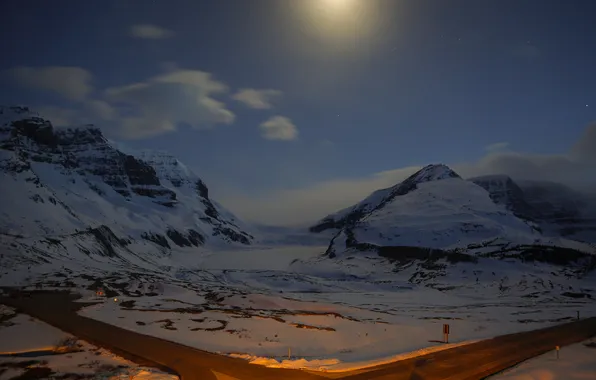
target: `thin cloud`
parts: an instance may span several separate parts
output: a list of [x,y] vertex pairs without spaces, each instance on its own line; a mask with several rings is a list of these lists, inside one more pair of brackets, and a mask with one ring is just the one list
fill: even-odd
[[259,127],[261,131],[262,136],[266,139],[271,140],[279,140],[288,141],[296,139],[298,135],[298,129],[289,118],[282,116],[275,116],[262,123]]
[[137,24],[131,26],[129,32],[132,37],[146,39],[151,39],[155,40],[160,39],[166,39],[174,36],[176,34],[170,30],[156,25],[148,24]]
[[596,163],[596,122],[588,126],[580,139],[573,147],[571,152],[572,156],[579,160]]
[[492,144],[491,144],[485,147],[485,150],[488,152],[494,152],[506,150],[509,146],[509,143],[507,142],[500,142]]
[[60,127],[73,126],[77,125],[86,124],[83,119],[81,113],[77,110],[69,108],[62,107],[48,106],[44,106],[40,107],[36,107],[36,111],[38,112],[40,116],[47,119],[51,122],[54,127]]
[[91,97],[92,87],[90,83],[92,76],[88,71],[77,67],[48,67],[40,68],[18,67],[3,73],[22,86],[53,92],[76,102],[68,107],[58,106],[51,104],[37,107],[41,114],[49,119],[57,126],[73,126],[92,123],[101,126],[111,135],[126,139],[142,139],[174,131],[181,125],[197,129],[208,129],[220,124],[232,124],[235,120],[235,116],[224,103],[214,97],[228,93],[228,85],[217,80],[209,73],[197,70],[183,70],[173,67],[165,73],[140,82],[109,88]]
[[84,103],[84,107],[87,112],[94,117],[103,120],[111,120],[115,117],[117,113],[115,109],[111,105],[104,101],[100,100],[89,100]]
[[87,124],[103,125],[106,121],[113,121],[117,114],[116,110],[109,104],[101,100],[87,100],[79,104],[79,107],[75,108],[48,106],[37,107],[36,109],[41,116],[51,121],[55,127],[69,127]]
[[245,88],[240,90],[231,97],[249,107],[255,109],[269,109],[273,107],[272,101],[282,95],[282,92],[278,90],[268,89],[261,89],[263,90]]
[[83,101],[93,90],[91,73],[84,69],[79,67],[54,66],[46,67],[28,67],[20,66],[8,70],[2,73],[16,84],[23,87],[38,90],[52,92],[72,101]]
[[216,80],[208,73],[196,70],[178,70],[151,78],[146,81],[107,89],[104,94],[108,102],[126,105],[132,109],[134,116],[124,116],[119,118],[120,122],[119,134],[121,138],[136,139],[154,136],[175,130],[179,124],[185,124],[196,129],[207,129],[219,124],[230,124],[234,122],[235,116],[231,111],[227,109],[225,104],[212,97],[227,92],[227,86],[223,83]]

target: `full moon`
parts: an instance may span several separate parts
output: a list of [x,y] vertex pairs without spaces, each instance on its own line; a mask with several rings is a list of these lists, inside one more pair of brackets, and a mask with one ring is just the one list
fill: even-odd
[[381,16],[380,7],[377,1],[369,0],[289,0],[283,3],[288,4],[287,13],[299,20],[301,32],[321,44],[330,44],[335,51],[339,50],[355,52],[361,48],[365,48],[377,31],[380,25],[379,21]]
[[345,9],[349,7],[354,1],[355,0],[322,0],[325,6],[326,6],[333,9]]

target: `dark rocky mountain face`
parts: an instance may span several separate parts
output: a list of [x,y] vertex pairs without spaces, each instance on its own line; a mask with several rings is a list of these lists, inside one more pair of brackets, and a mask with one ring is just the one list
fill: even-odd
[[[157,169],[157,176],[181,193],[185,192],[200,201],[204,215],[200,217],[200,220],[210,225],[212,231],[211,235],[223,239],[227,241],[249,245],[254,238],[251,234],[244,232],[233,216],[224,210],[211,199],[207,185],[174,157],[166,153],[142,152],[139,157],[142,161],[147,163]],[[189,229],[189,241],[193,241],[193,231]],[[194,230],[195,236],[199,233]]]
[[548,229],[570,238],[596,244],[596,195],[590,195],[578,192],[561,184],[544,181],[517,181],[524,193],[526,201],[535,211],[535,218],[544,229]]
[[535,223],[545,232],[587,242],[596,242],[596,202],[588,196],[573,190],[561,184],[543,181],[515,181],[504,175],[471,178],[470,180],[488,191],[492,200],[496,203],[504,206],[518,217]]
[[587,206],[587,199],[581,194],[563,185],[549,182],[527,181],[521,181],[520,183],[523,187],[527,202],[531,204],[536,212],[536,216],[541,220],[558,223],[567,223],[576,221],[577,217],[582,214],[582,210]]
[[510,177],[503,175],[487,176],[473,178],[469,180],[485,189],[489,194],[490,198],[497,204],[505,206],[509,210],[518,217],[526,220],[533,221],[539,217],[539,210],[527,202],[525,193]]
[[[169,201],[176,201],[176,195],[173,191],[162,187],[154,169],[146,163],[130,155],[125,154],[113,148],[103,136],[100,130],[92,126],[86,126],[79,129],[54,130],[50,122],[38,117],[28,117],[3,126],[3,132],[8,132],[10,137],[2,142],[2,149],[14,152],[18,157],[24,161],[51,163],[60,166],[63,172],[73,171],[81,175],[91,175],[100,177],[105,183],[124,196],[129,196],[133,193],[150,198],[158,198]],[[157,203],[171,206],[172,202],[164,202],[157,199]]]

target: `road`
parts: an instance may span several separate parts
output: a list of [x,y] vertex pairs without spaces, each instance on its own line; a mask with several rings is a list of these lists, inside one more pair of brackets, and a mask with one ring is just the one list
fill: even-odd
[[387,380],[391,379],[426,380],[470,380],[481,379],[510,367],[520,362],[552,350],[556,345],[563,346],[582,341],[596,335],[596,317],[539,330],[503,336],[414,358],[370,368],[366,370],[331,375],[285,369],[272,369],[249,364],[245,361],[211,353],[154,337],[141,334],[78,315],[76,311],[85,304],[73,302],[73,296],[66,293],[35,292],[24,298],[0,298],[0,302],[92,343],[105,348],[142,365],[154,366],[178,374],[184,380],[222,380],[215,373],[223,374],[235,379],[245,380],[316,379],[339,378],[348,380]]
[[357,374],[351,374],[341,378],[347,380],[367,380],[372,379],[381,380],[398,379],[421,380],[480,380],[511,367],[523,361],[548,352],[554,350],[557,345],[561,347],[586,340],[596,335],[596,317],[532,331],[501,336],[491,339],[434,353],[400,362],[379,366],[369,372]]

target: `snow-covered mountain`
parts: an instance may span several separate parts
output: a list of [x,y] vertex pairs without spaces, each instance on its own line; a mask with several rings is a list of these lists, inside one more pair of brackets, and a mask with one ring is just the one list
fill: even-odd
[[[360,203],[324,218],[310,229],[312,233],[335,231],[335,237],[331,240],[325,257],[296,262],[295,266],[304,271],[324,272],[326,276],[336,276],[336,272],[348,272],[358,279],[388,277],[445,290],[454,289],[483,292],[495,291],[499,294],[510,291],[530,297],[537,292],[571,292],[570,278],[581,279],[592,274],[596,267],[596,250],[594,246],[542,231],[533,220],[540,215],[534,209],[538,206],[527,201],[520,186],[506,176],[493,176],[471,181],[465,180],[445,165],[428,165],[401,183],[389,188],[376,191]],[[567,296],[583,297],[582,291]]]
[[[147,152],[136,156],[124,153],[113,146],[96,126],[88,126],[72,129],[54,129],[51,123],[24,107],[2,107],[0,111],[0,171],[2,190],[0,201],[0,235],[18,237],[29,244],[50,239],[57,245],[74,244],[75,250],[90,255],[118,256],[123,250],[135,256],[167,255],[172,250],[196,249],[202,246],[249,245],[254,238],[247,231],[248,227],[239,221],[228,211],[212,200],[206,185],[199,177],[172,156]],[[139,249],[131,249],[135,245],[140,245]]]
[[[490,271],[501,283],[512,276],[512,268],[532,268],[532,262],[544,262],[536,281],[556,281],[548,276],[559,269],[571,274],[584,273],[596,268],[594,246],[563,238],[558,227],[568,220],[565,215],[578,211],[587,212],[586,203],[573,203],[575,198],[556,187],[533,183],[517,184],[508,177],[496,176],[464,180],[446,165],[429,165],[397,185],[375,192],[358,204],[328,216],[309,229],[247,225],[214,201],[204,181],[174,157],[166,153],[125,151],[105,138],[99,129],[89,125],[73,129],[54,129],[49,121],[22,107],[0,108],[0,177],[2,189],[0,200],[0,258],[3,264],[0,279],[11,284],[9,268],[48,264],[50,271],[76,270],[87,275],[92,269],[103,273],[134,268],[162,275],[185,276],[198,269],[197,251],[221,251],[253,245],[246,254],[262,245],[328,246],[326,257],[317,257],[310,265],[296,258],[294,268],[303,267],[307,277],[322,270],[333,261],[349,273],[354,267],[358,276],[377,285],[381,271],[400,271],[400,281],[419,282],[443,276],[445,283],[433,282],[439,287],[483,277],[476,274],[495,267],[508,269]],[[520,274],[519,285],[528,279]],[[475,265],[471,274],[465,265]],[[326,272],[323,277],[336,276],[333,272]],[[357,277],[341,277],[342,281]],[[583,228],[584,236],[591,231]]]
[[590,246],[553,236],[544,235],[529,218],[522,219],[502,205],[505,199],[507,204],[515,206],[516,211],[531,213],[534,207],[525,201],[521,189],[507,178],[495,177],[485,180],[490,191],[472,181],[466,181],[445,165],[428,165],[396,186],[377,191],[356,205],[328,216],[311,228],[312,233],[334,229],[338,231],[330,245],[328,253],[334,255],[347,250],[364,250],[375,249],[385,253],[409,247],[448,251],[484,251],[490,250],[501,251],[503,246],[526,246],[537,245],[575,248],[580,247],[591,250]]
[[341,229],[368,214],[383,207],[395,198],[409,193],[417,188],[418,184],[431,181],[449,178],[460,178],[458,175],[445,165],[429,165],[414,174],[402,182],[392,187],[376,191],[362,201],[355,205],[323,218],[320,222],[310,228],[310,231],[317,233],[331,229]]

